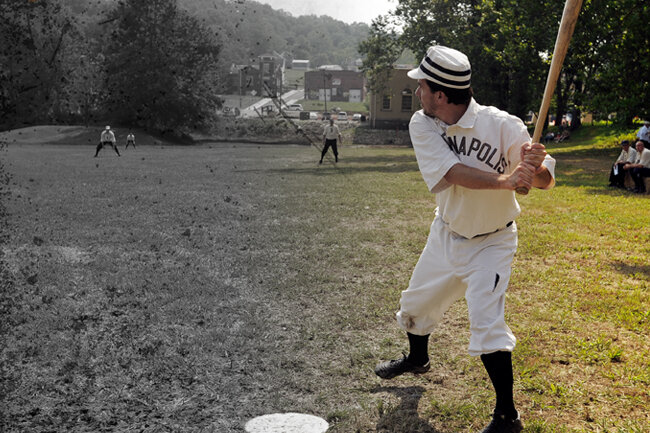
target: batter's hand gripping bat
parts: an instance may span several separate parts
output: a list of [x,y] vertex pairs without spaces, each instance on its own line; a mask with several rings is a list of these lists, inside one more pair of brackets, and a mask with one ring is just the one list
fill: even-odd
[[[532,139],[532,143],[539,143],[547,115],[549,107],[555,88],[569,45],[580,11],[583,0],[567,0],[565,4],[561,21],[556,40],[550,68],[548,74],[545,89]],[[515,192],[525,195],[529,192],[528,188],[522,187],[518,187]]]

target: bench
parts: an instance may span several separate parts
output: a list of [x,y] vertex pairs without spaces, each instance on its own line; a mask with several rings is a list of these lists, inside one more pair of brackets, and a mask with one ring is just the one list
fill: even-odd
[[[635,184],[629,172],[629,171],[625,173],[624,183],[624,187],[627,189],[633,189],[635,188]],[[644,177],[645,193],[646,195],[650,195],[650,177]]]

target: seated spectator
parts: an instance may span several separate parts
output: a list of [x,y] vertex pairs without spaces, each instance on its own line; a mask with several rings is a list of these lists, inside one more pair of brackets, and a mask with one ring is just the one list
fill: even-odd
[[554,140],[555,136],[556,135],[552,132],[548,132],[544,137],[544,143],[548,143]]
[[564,129],[560,134],[556,136],[554,140],[557,142],[562,142],[570,137],[570,133],[569,129]]
[[650,177],[650,150],[646,150],[643,141],[640,140],[636,142],[637,158],[634,163],[629,163],[624,166],[624,169],[630,171],[631,176],[635,183],[635,188],[632,192],[639,193],[647,192],[645,190],[644,177]]
[[650,121],[645,120],[647,121],[644,121],[644,125],[639,129],[636,135],[637,140],[642,140],[646,148],[650,148]]
[[623,140],[620,144],[622,150],[615,163],[614,163],[610,172],[609,185],[611,187],[616,187],[623,188],[626,171],[624,170],[624,166],[629,163],[633,163],[636,161],[637,153],[635,149],[630,146],[629,140]]

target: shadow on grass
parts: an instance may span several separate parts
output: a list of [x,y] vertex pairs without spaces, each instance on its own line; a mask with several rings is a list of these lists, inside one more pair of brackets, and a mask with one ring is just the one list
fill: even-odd
[[611,145],[611,147],[603,148],[590,148],[576,149],[572,148],[577,144],[570,142],[565,142],[564,145],[557,145],[547,148],[548,153],[555,158],[569,157],[570,158],[582,158],[611,159],[615,160],[620,153],[620,146]]
[[418,167],[416,162],[406,163],[393,162],[391,158],[386,158],[387,161],[392,161],[383,165],[379,164],[369,165],[351,165],[348,160],[336,164],[333,162],[325,160],[321,166],[316,158],[313,167],[290,167],[278,169],[266,169],[235,170],[236,172],[245,173],[273,173],[283,175],[297,175],[328,176],[338,174],[379,173],[397,173],[418,172]]
[[377,387],[371,390],[374,393],[389,392],[400,398],[400,403],[398,407],[389,409],[382,413],[376,427],[376,432],[442,433],[435,429],[424,420],[420,418],[417,410],[419,402],[422,397],[425,390],[423,387],[415,386],[410,387]]
[[[611,263],[613,269],[621,274],[626,275],[643,275],[646,277],[650,278],[650,264],[643,265],[639,265],[629,264],[618,260]],[[647,259],[650,260],[650,258]]]
[[417,162],[414,155],[402,155],[398,156],[394,155],[376,155],[360,157],[361,156],[345,156],[343,152],[339,156],[344,159],[346,163],[367,164],[413,164],[417,169]]
[[641,193],[636,193],[620,188],[609,187],[600,180],[594,182],[592,178],[586,177],[575,176],[571,177],[564,177],[557,180],[557,186],[582,187],[585,192],[593,195],[617,197],[632,197],[642,199],[650,199],[650,195]]

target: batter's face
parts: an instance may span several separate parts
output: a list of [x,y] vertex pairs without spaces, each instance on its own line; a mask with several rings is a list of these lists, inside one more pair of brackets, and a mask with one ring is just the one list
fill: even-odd
[[425,79],[419,79],[418,82],[419,86],[415,93],[419,99],[422,107],[425,114],[432,117],[436,117],[441,103],[441,96],[442,92],[432,92]]

